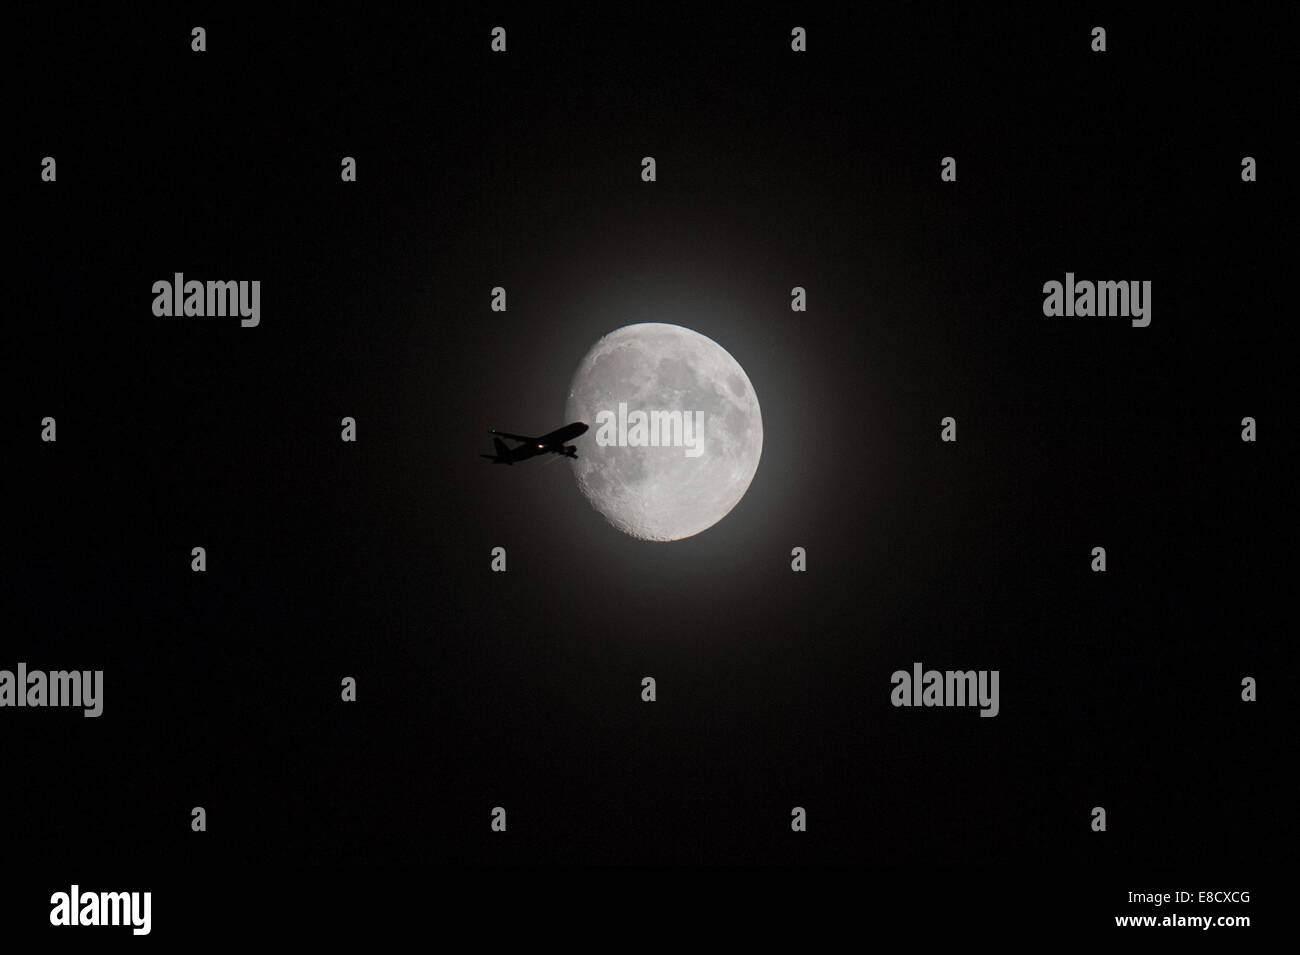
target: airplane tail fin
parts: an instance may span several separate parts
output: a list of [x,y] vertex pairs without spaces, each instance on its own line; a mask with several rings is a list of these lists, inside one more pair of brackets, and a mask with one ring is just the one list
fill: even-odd
[[484,458],[496,463],[511,465],[513,461],[509,450],[502,440],[494,437],[494,443],[495,455],[480,455]]

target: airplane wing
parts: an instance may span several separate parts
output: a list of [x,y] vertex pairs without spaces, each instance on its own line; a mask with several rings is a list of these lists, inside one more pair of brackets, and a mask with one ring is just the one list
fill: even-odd
[[533,437],[501,432],[491,428],[490,433],[502,437],[518,441],[531,443],[535,440]]

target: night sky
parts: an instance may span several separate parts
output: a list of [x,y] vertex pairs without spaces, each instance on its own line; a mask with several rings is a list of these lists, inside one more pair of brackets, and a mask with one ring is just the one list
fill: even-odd
[[[1284,856],[1280,703],[1296,690],[1281,649],[1290,642],[1290,544],[1294,332],[1283,237],[1294,234],[1294,177],[1281,142],[1295,112],[1287,33],[1254,17],[1142,22],[1117,9],[1048,16],[896,6],[878,10],[681,15],[629,5],[587,16],[466,11],[414,20],[303,14],[291,23],[184,10],[167,17],[46,17],[24,27],[4,174],[14,193],[4,367],[6,507],[0,668],[104,669],[104,712],[0,710],[7,848],[68,860],[535,862],[1247,862]],[[680,323],[717,341],[746,369],[763,409],[764,455],[746,497],[713,529],[678,543],[646,543],[620,534],[584,501],[562,459],[493,468],[489,428],[539,434],[560,426],[572,371],[599,336],[634,321]],[[261,324],[153,316],[151,285],[180,271],[188,278],[262,281]],[[937,669],[999,669],[1002,710],[892,708],[890,674],[917,661]],[[1152,320],[1044,317],[1042,285],[1070,271],[1081,279],[1151,280]],[[791,26],[808,28],[808,53],[790,52]],[[507,27],[508,53],[490,53],[489,30]],[[1108,52],[1088,50],[1093,25],[1108,28]],[[57,417],[58,443],[38,440],[43,416]],[[358,443],[339,441],[342,416],[357,418]],[[357,158],[357,183],[339,182],[341,157]],[[790,832],[791,807],[808,809],[808,832]],[[958,442],[940,442],[940,418],[957,418]],[[1244,415],[1259,420],[1258,443],[1239,440]],[[191,547],[207,548],[208,572],[190,572]],[[207,809],[208,833],[190,832],[191,807]],[[507,573],[489,571],[492,547],[508,549]],[[1240,701],[1245,675],[1259,679],[1259,702]],[[208,52],[190,52],[193,25],[207,28]],[[58,159],[57,183],[39,181],[44,155]],[[509,811],[505,836],[488,829],[496,805]],[[357,678],[358,702],[340,702],[342,677]],[[1259,182],[1240,181],[1245,155],[1259,160]],[[794,285],[807,288],[808,312],[789,310]],[[940,182],[940,158],[952,155],[959,181]],[[791,572],[793,546],[807,548],[808,572]],[[1096,545],[1107,548],[1107,573],[1088,570]],[[496,285],[508,289],[508,312],[488,308]],[[1108,832],[1088,828],[1096,805],[1107,807]],[[658,182],[640,181],[645,155],[657,158]],[[642,677],[657,679],[657,702],[640,701]]]

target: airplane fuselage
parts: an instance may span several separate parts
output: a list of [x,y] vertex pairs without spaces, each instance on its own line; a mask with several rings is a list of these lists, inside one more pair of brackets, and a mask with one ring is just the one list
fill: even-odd
[[[576,447],[565,442],[579,436],[588,430],[588,425],[581,422],[575,422],[547,434],[536,437],[493,431],[496,455],[481,455],[495,463],[513,464],[542,454],[553,453],[576,459]],[[519,442],[515,447],[509,447],[504,443],[503,438]]]

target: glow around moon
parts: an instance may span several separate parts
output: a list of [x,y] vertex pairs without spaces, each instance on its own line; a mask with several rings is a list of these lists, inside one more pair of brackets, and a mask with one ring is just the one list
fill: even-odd
[[763,432],[759,404],[749,377],[731,355],[713,340],[684,327],[659,323],[627,325],[601,338],[585,356],[571,380],[565,420],[587,422],[592,428],[580,444],[575,469],[578,485],[592,506],[619,530],[642,540],[669,541],[693,536],[716,524],[736,506],[750,485],[762,454]]

